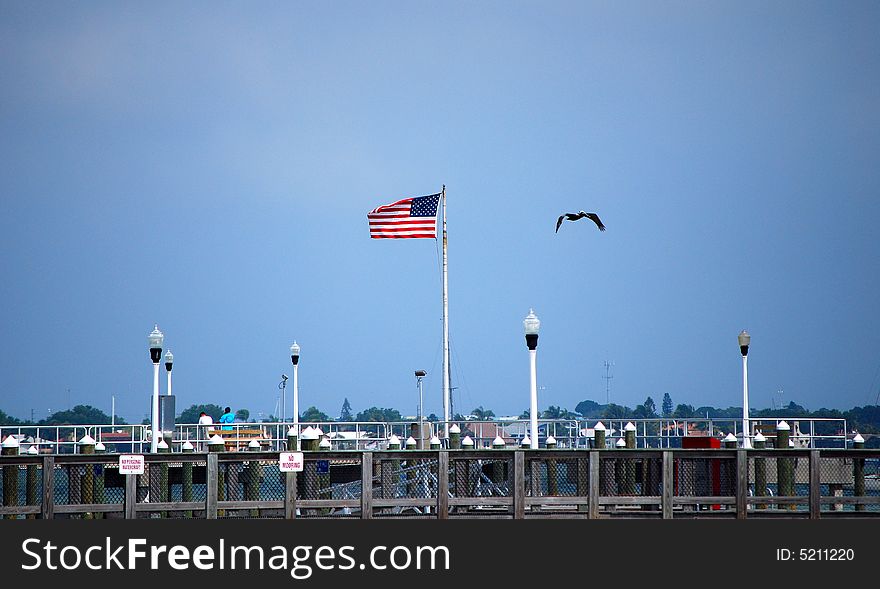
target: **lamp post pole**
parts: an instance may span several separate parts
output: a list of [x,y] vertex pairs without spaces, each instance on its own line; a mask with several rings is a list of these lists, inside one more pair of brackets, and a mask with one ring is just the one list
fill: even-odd
[[148,336],[150,348],[151,359],[153,363],[153,389],[151,413],[151,453],[156,453],[158,444],[159,430],[158,416],[159,410],[159,365],[161,358],[162,346],[164,339],[162,332],[158,328],[156,324],[153,331]]
[[172,379],[171,372],[172,374],[173,360],[174,358],[170,348],[166,353],[164,357],[165,362],[165,366],[167,373],[167,395],[171,396],[172,392]]
[[298,387],[298,365],[300,354],[300,347],[295,341],[290,347],[291,360],[293,367],[293,427],[297,434],[299,433],[299,410]]
[[748,387],[748,375],[747,358],[750,342],[750,336],[745,329],[738,335],[738,341],[740,348],[742,357],[743,377],[743,419],[742,423],[743,433],[743,437],[742,448],[751,448],[749,436],[749,410]]
[[529,351],[530,365],[530,437],[531,449],[538,449],[539,445],[538,428],[537,380],[536,375],[536,353],[538,338],[538,331],[541,323],[531,308],[529,313],[523,322],[527,346]]
[[419,448],[423,449],[424,430],[423,423],[424,419],[423,408],[423,388],[422,379],[426,376],[427,372],[423,370],[416,370],[414,373],[417,379],[417,385],[419,392],[419,413],[418,417],[419,425]]
[[280,419],[279,421],[282,425],[284,422],[286,399],[286,383],[288,379],[286,375],[282,374],[282,379],[278,386],[281,391],[280,408]]

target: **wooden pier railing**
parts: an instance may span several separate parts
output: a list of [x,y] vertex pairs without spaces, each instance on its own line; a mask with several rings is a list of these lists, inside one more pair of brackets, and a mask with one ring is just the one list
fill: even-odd
[[880,450],[635,450],[504,450],[332,451],[307,451],[302,473],[280,473],[277,454],[266,451],[146,454],[143,475],[119,475],[117,454],[38,455],[2,455],[0,461],[3,473],[3,504],[0,515],[6,519],[111,518],[343,518],[508,518],[517,519],[540,518],[779,518],[880,517]]

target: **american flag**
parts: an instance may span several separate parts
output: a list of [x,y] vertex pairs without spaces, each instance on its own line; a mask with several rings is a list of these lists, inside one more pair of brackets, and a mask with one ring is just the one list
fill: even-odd
[[440,194],[430,195],[405,199],[386,205],[380,206],[368,213],[371,238],[436,238],[436,219]]

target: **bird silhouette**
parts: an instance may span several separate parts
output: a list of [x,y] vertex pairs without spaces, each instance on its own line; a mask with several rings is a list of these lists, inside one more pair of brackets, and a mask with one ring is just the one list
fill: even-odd
[[557,234],[563,220],[576,221],[585,217],[593,221],[601,232],[606,230],[606,228],[596,213],[588,213],[580,210],[578,213],[565,213],[559,216],[556,225],[556,230]]

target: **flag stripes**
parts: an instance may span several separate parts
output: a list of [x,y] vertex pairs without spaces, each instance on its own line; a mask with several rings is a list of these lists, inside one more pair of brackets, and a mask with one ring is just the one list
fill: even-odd
[[370,237],[375,239],[382,238],[436,238],[436,219],[440,194],[405,199],[386,205],[379,206],[368,214]]

